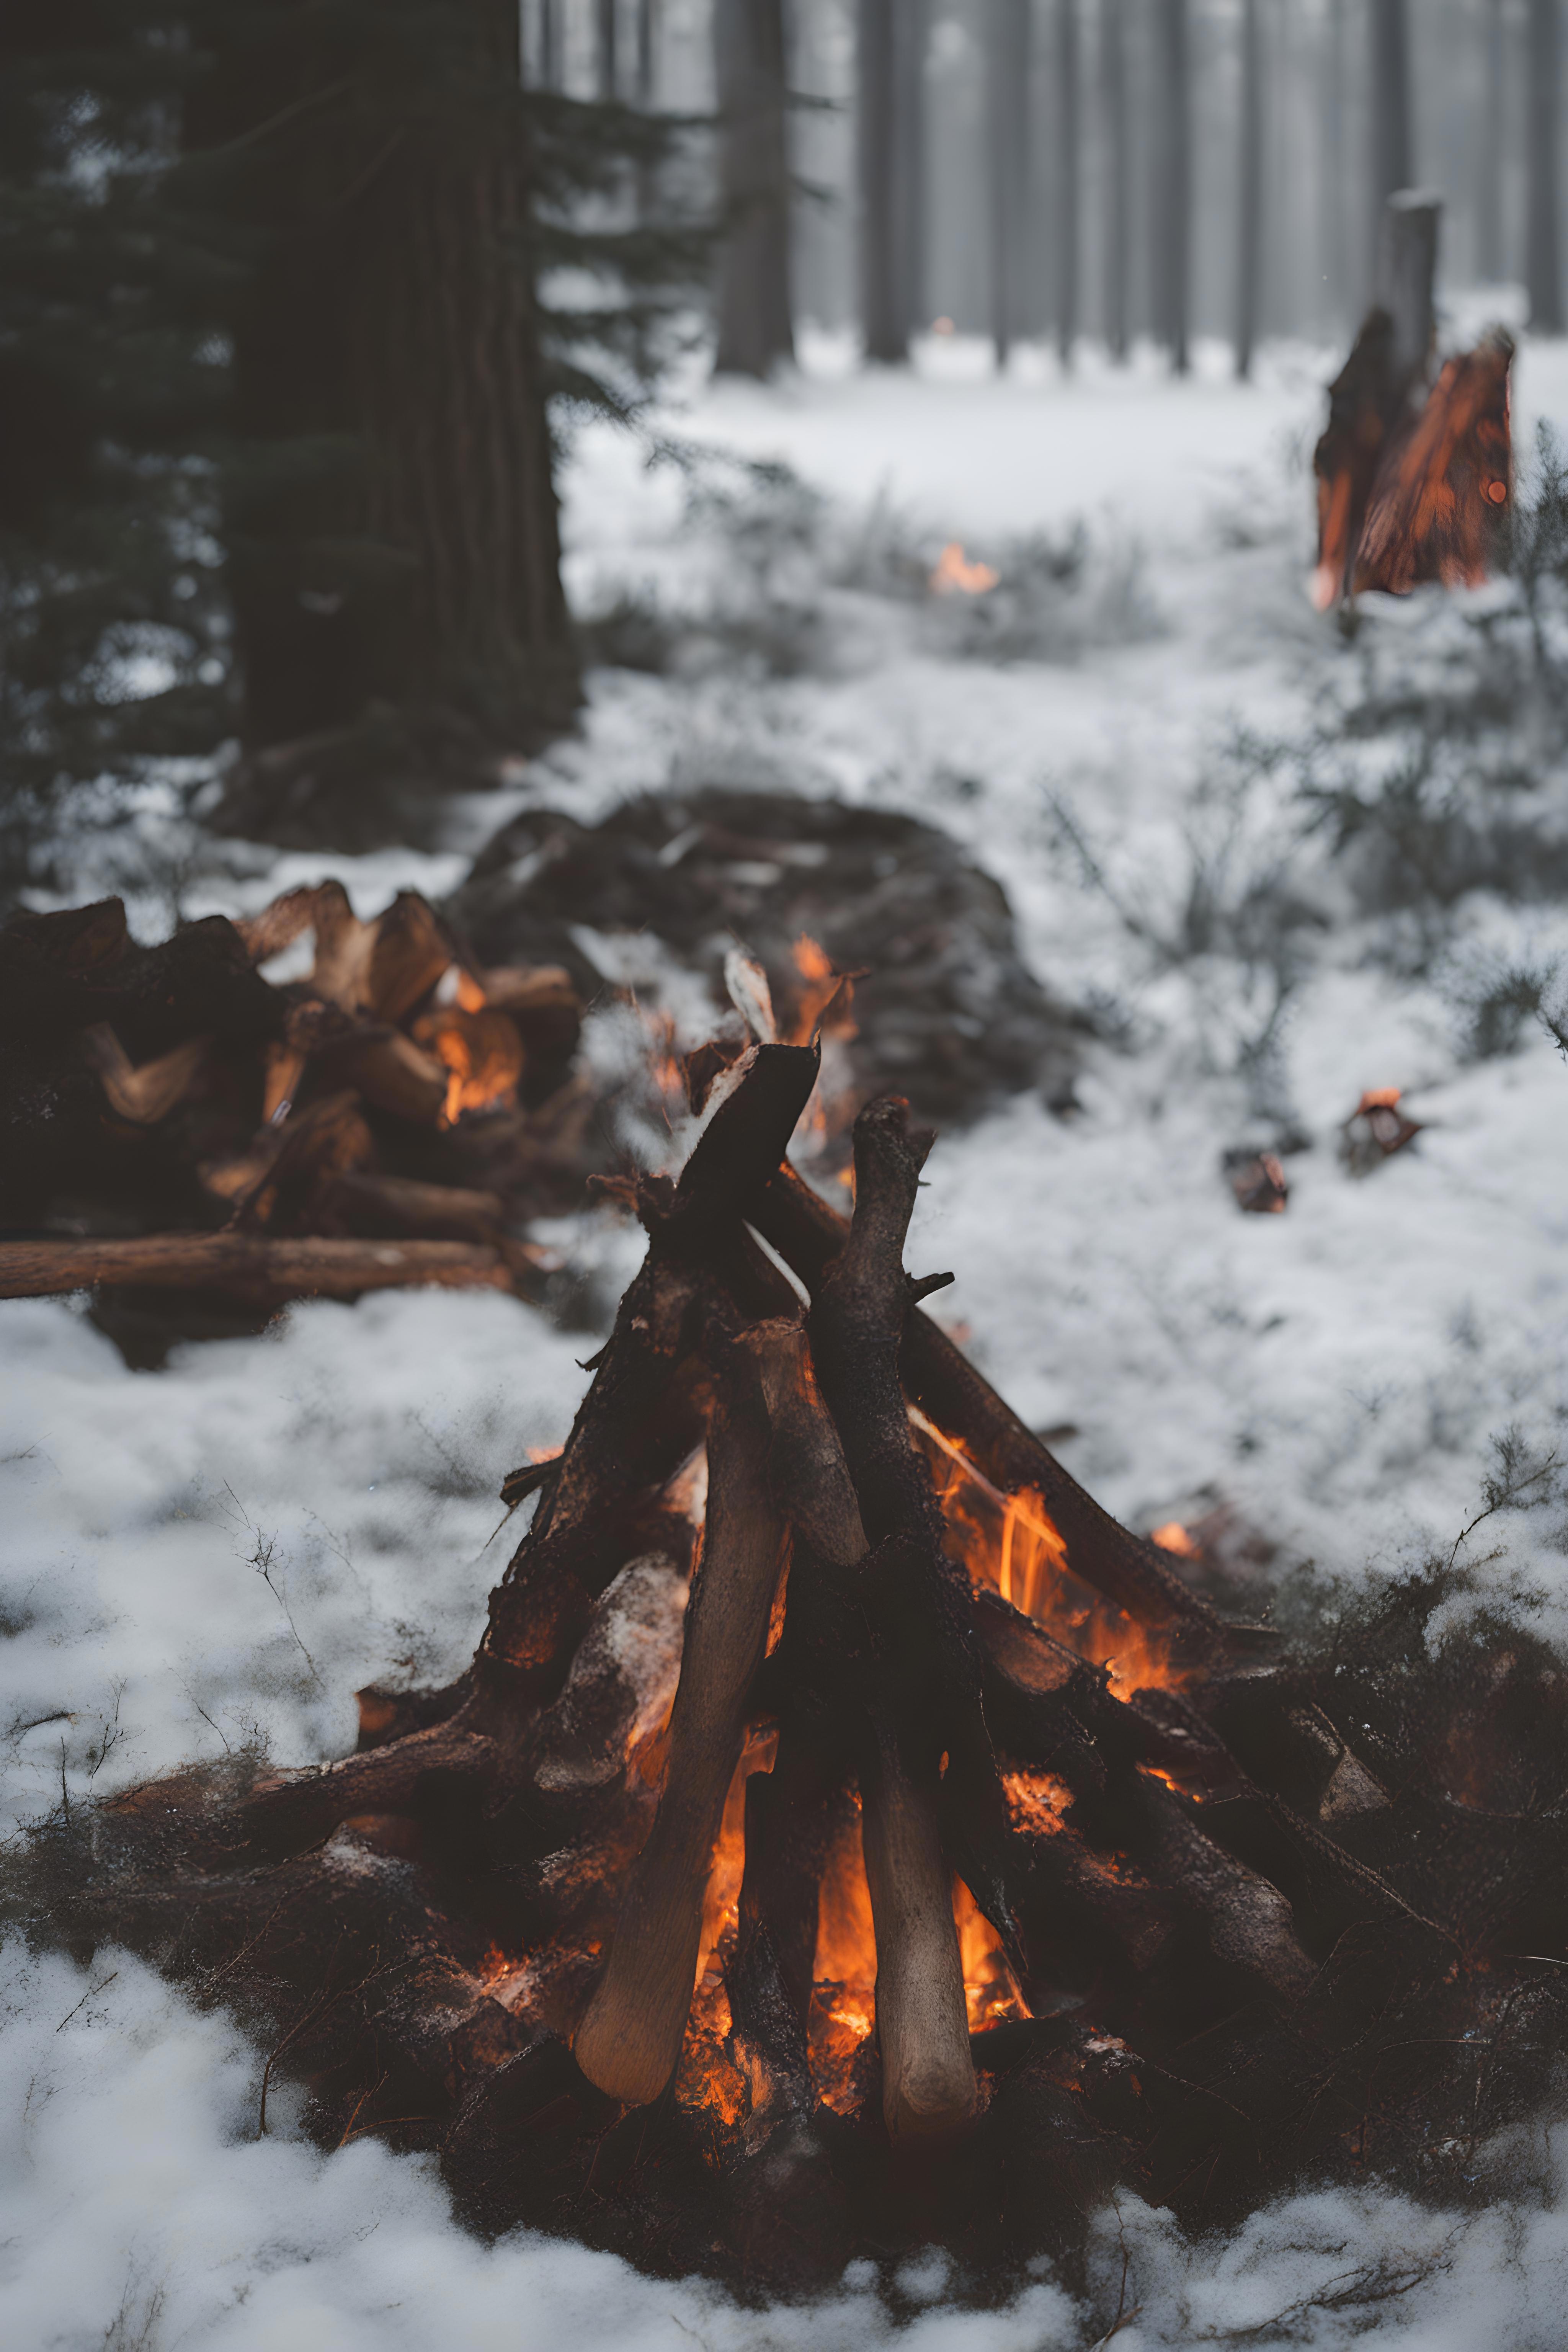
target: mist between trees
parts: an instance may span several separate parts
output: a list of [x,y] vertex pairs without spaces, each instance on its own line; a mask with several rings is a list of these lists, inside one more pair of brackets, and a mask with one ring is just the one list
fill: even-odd
[[[1560,0],[527,0],[531,71],[584,96],[604,87],[605,32],[614,23],[619,85],[663,106],[700,110],[724,103],[715,42],[771,43],[784,61],[777,106],[787,121],[794,317],[862,331],[868,356],[896,357],[908,333],[938,320],[1003,341],[1091,335],[1116,349],[1144,334],[1177,352],[1194,336],[1339,335],[1366,307],[1382,202],[1392,189],[1419,183],[1445,200],[1443,275],[1452,284],[1513,281],[1528,287],[1532,319],[1550,332],[1562,327],[1563,205],[1557,152],[1562,105]],[[731,106],[745,142],[757,144],[757,116]]]

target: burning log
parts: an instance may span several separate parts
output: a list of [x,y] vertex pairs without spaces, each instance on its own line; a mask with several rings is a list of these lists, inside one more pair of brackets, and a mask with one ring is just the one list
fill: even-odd
[[1378,304],[1369,312],[1344,368],[1330,388],[1330,415],[1313,459],[1318,483],[1319,550],[1310,593],[1321,612],[1367,589],[1404,594],[1424,582],[1473,587],[1491,574],[1511,482],[1509,385],[1514,343],[1501,329],[1494,329],[1472,352],[1449,357],[1429,391],[1436,317],[1433,291],[1439,206],[1435,199],[1405,191],[1391,198],[1384,223]]
[[1390,1087],[1364,1090],[1355,1110],[1341,1128],[1340,1157],[1352,1175],[1364,1176],[1408,1145],[1422,1131],[1420,1123],[1413,1120],[1399,1109],[1403,1089]]
[[602,1979],[576,2034],[576,2060],[588,2080],[629,2105],[647,2104],[661,2094],[679,2062],[692,1996],[713,1847],[746,1727],[749,1694],[763,1658],[784,1538],[766,1479],[766,1423],[730,1349],[721,1359],[709,1436],[710,1486],[703,1547],[689,1604],[681,1675],[671,1717],[666,1782],[653,1832],[638,1858]]
[[[658,2267],[805,2287],[869,2246],[890,2259],[933,2233],[987,2263],[1071,2250],[1085,2204],[1119,2177],[1192,2217],[1237,2209],[1308,2167],[1360,2161],[1371,2129],[1428,2179],[1437,2146],[1523,2114],[1568,2008],[1528,1958],[1568,1944],[1568,1825],[1539,1801],[1568,1722],[1568,1675],[1522,1638],[1429,1640],[1441,1587],[1390,1591],[1375,1617],[1282,1661],[1188,1591],[1174,1559],[1103,1514],[922,1312],[902,1254],[929,1139],[888,1099],[857,1121],[855,1216],[838,1218],[782,1165],[819,1067],[814,1049],[767,1043],[710,1058],[707,1113],[681,1174],[622,1182],[649,1239],[562,1453],[508,1479],[509,1502],[535,1501],[468,1671],[446,1691],[362,1692],[359,1749],[313,1772],[188,1771],[73,1814],[35,1843],[31,1902],[82,1946],[113,1936],[269,2011],[324,2139],[369,2129],[439,2154],[457,2193],[487,2227],[568,2226]],[[226,1250],[226,1283],[296,1251],[434,1253],[510,1281],[497,1195],[369,1165],[377,1130],[361,1101],[326,1094],[288,1115],[224,1234],[176,1237],[185,1249]],[[383,956],[331,900],[326,919],[342,1020],[385,1013],[430,961],[423,923],[405,909]],[[121,952],[99,915],[51,938],[89,976]],[[278,1227],[302,1215],[374,1223],[394,1238],[292,1237]],[[1491,2055],[1487,2093],[1442,2071],[1480,2032]],[[1510,2057],[1494,2026],[1501,2000],[1531,2019],[1531,2047]],[[125,1022],[133,1073],[172,1044]],[[269,909],[255,947],[300,921],[299,900]],[[147,1251],[149,1240],[13,1247]],[[680,1589],[700,1517],[700,1558],[681,1623]],[[401,1235],[439,1217],[444,1238]]]

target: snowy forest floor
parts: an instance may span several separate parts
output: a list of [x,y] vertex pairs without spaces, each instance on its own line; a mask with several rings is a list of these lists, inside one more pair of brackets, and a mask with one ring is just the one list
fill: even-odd
[[[506,813],[537,803],[595,818],[631,793],[752,783],[910,811],[945,827],[1005,886],[1034,971],[1095,1024],[1072,1115],[1021,1097],[936,1149],[910,1262],[957,1271],[942,1309],[1004,1392],[1107,1506],[1141,1528],[1228,1508],[1286,1612],[1449,1553],[1484,1502],[1502,1442],[1534,1508],[1503,1508],[1469,1539],[1479,1589],[1568,1640],[1568,1520],[1552,1456],[1568,1413],[1568,1070],[1532,1008],[1568,998],[1568,795],[1562,777],[1479,791],[1472,771],[1509,749],[1466,716],[1522,626],[1508,587],[1370,610],[1353,644],[1309,609],[1310,458],[1330,356],[1277,350],[1243,388],[1205,352],[1193,382],[1026,362],[999,385],[961,345],[928,352],[920,378],[852,373],[825,341],[785,387],[704,389],[656,421],[669,463],[596,427],[580,436],[564,482],[569,586],[597,641],[659,667],[600,668],[581,735],[453,817],[449,847],[353,860],[213,845],[150,810],[164,875],[132,902],[144,932],[165,919],[171,876],[186,913],[249,908],[289,883],[340,873],[365,914],[403,884],[446,889]],[[1568,2269],[1568,2133],[1544,2123],[1518,2194],[1499,2150],[1490,2200],[1463,2213],[1422,2209],[1370,2185],[1296,2195],[1227,2239],[1193,2242],[1130,2198],[1098,2225],[1088,2305],[1042,2279],[1001,2313],[932,2258],[887,2295],[866,2264],[826,2306],[758,2313],[569,2246],[521,2238],[485,2250],[454,2228],[434,2171],[363,2138],[323,2158],[273,2088],[268,2137],[255,2124],[263,2054],[222,2011],[201,2012],[137,1961],[102,1956],[90,1973],[12,1941],[0,1957],[0,2329],[14,2345],[192,2347],[507,2346],[866,2347],[902,2329],[912,2352],[1121,2346],[1560,2344]],[[592,1344],[508,1298],[430,1293],[300,1306],[264,1338],[181,1349],[162,1374],[133,1373],[71,1304],[0,1306],[0,1724],[10,1821],[249,1741],[301,1764],[350,1748],[357,1685],[461,1665],[510,1537],[495,1541],[501,1475],[567,1429]],[[1425,1129],[1414,1147],[1359,1181],[1340,1166],[1337,1130],[1365,1087],[1396,1085]],[[1568,346],[1528,346],[1515,381],[1516,451],[1528,478],[1537,416],[1568,433]],[[1283,1216],[1240,1215],[1220,1167],[1227,1147],[1284,1144],[1292,1195]],[[636,1235],[586,1213],[550,1234],[607,1304],[636,1255]],[[926,598],[923,573],[951,539],[1001,574],[989,597]],[[1559,751],[1522,704],[1502,731],[1535,770]],[[75,896],[119,882],[114,850],[83,840]],[[1456,841],[1492,889],[1443,879]]]

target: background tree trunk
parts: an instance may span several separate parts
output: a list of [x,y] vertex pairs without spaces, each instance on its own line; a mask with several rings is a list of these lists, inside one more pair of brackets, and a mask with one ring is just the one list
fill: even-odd
[[1375,271],[1386,201],[1393,193],[1411,186],[1414,174],[1408,35],[1405,0],[1370,0],[1371,189],[1373,267]]
[[1403,190],[1393,194],[1386,204],[1375,298],[1394,320],[1393,362],[1396,373],[1416,385],[1427,380],[1436,342],[1435,279],[1442,205],[1439,200],[1417,191]]
[[898,167],[900,94],[896,67],[898,0],[858,0],[857,64],[858,142],[860,190],[860,293],[865,356],[869,361],[891,364],[908,356],[908,318],[900,284]]
[[1345,0],[1328,0],[1322,54],[1322,159],[1320,243],[1329,323],[1337,328],[1352,301],[1346,236],[1347,208],[1345,181],[1347,163],[1345,117],[1347,93]]
[[538,0],[537,28],[537,79],[539,88],[557,91],[562,88],[563,68],[563,14],[567,0]]
[[1153,177],[1153,216],[1151,226],[1154,325],[1157,337],[1170,352],[1173,372],[1184,375],[1189,369],[1192,170],[1192,140],[1187,0],[1155,0],[1154,88],[1156,169]]
[[786,132],[787,90],[783,0],[715,0],[713,19],[721,130],[721,180],[727,227],[720,266],[717,369],[765,378],[775,363],[794,354],[790,282],[790,181]]
[[1505,275],[1502,185],[1504,139],[1504,0],[1484,0],[1484,109],[1477,214],[1477,263],[1481,278],[1499,283]]
[[443,18],[440,85],[356,32],[343,45],[292,38],[293,19],[276,18],[259,41],[247,28],[220,53],[186,123],[191,146],[226,147],[293,103],[298,131],[257,152],[278,229],[236,331],[237,420],[253,455],[225,483],[229,577],[245,691],[245,740],[257,748],[353,727],[373,710],[398,712],[428,743],[526,747],[568,722],[578,699],[578,670],[559,573],[559,537],[536,310],[528,255],[532,237],[525,118],[508,95],[521,89],[520,19],[514,0],[465,0]]
[[1056,55],[1056,298],[1058,348],[1063,367],[1070,367],[1079,324],[1079,244],[1080,107],[1078,0],[1058,0]]
[[598,90],[601,100],[613,100],[617,97],[619,89],[618,58],[618,0],[596,0],[596,53]]
[[657,96],[658,0],[638,0],[636,23],[637,30],[637,100],[644,110],[652,110]]
[[1528,0],[1528,194],[1526,267],[1532,329],[1543,334],[1562,334],[1564,323],[1558,222],[1560,71],[1559,0]]
[[1100,32],[1100,69],[1104,127],[1104,327],[1107,344],[1113,360],[1124,361],[1128,350],[1130,217],[1129,180],[1131,163],[1128,111],[1126,53],[1123,0],[1102,0]]
[[1259,272],[1262,245],[1262,81],[1258,0],[1241,0],[1236,354],[1236,374],[1244,380],[1250,375],[1258,324]]
[[991,320],[998,370],[1003,369],[1025,321],[1024,289],[1025,260],[1029,242],[1029,112],[1032,16],[1031,0],[990,0],[988,76]]

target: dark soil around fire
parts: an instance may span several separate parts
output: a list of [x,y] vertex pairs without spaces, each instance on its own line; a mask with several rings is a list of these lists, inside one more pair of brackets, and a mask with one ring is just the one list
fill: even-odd
[[[881,2126],[875,2035],[861,2047],[851,2110],[776,2119],[717,2044],[708,2053],[729,2084],[729,2106],[692,2064],[656,2106],[626,2112],[584,2081],[563,2037],[494,2002],[463,2021],[441,2009],[445,1974],[479,1966],[498,1921],[571,1873],[541,1822],[531,1858],[487,1855],[458,1788],[426,1791],[426,1857],[402,1860],[349,1824],[318,1855],[226,1873],[216,1852],[199,1885],[190,1870],[192,1801],[224,1793],[211,1776],[163,1784],[132,1807],[55,1818],[12,1872],[8,1911],[85,1958],[102,1939],[128,1941],[184,1981],[196,2000],[238,2006],[269,2052],[269,2075],[306,2081],[308,2126],[325,2148],[367,2130],[401,2150],[437,2150],[463,2218],[487,2235],[526,2224],[612,2251],[658,2275],[710,2274],[745,2295],[811,2292],[866,2255],[888,2267],[932,2242],[953,2255],[961,2294],[997,2300],[1042,2253],[1077,2277],[1089,2217],[1120,2183],[1197,2227],[1222,2226],[1303,2181],[1382,2179],[1453,2205],[1489,2194],[1488,2147],[1558,2092],[1568,2027],[1568,1848],[1562,1767],[1568,1673],[1546,1647],[1500,1622],[1433,1638],[1434,1618],[1453,1587],[1436,1577],[1397,1586],[1291,1656],[1187,1692],[1246,1769],[1245,1783],[1191,1808],[1208,1835],[1282,1889],[1318,1974],[1300,2000],[1279,2001],[1180,1922],[1150,1967],[1056,1934],[1044,1890],[1026,1929],[1037,1971],[1026,1985],[1037,2014],[975,2035],[984,2107],[971,2135],[936,2153],[894,2156]],[[1318,1707],[1388,1800],[1337,1817],[1331,1774],[1279,1728],[1284,1706]],[[330,1864],[338,1896],[334,1948],[321,1951],[296,1894],[306,1862]],[[1132,1835],[1118,1866],[1130,1882],[1156,1874]],[[437,1953],[427,1928],[433,1916],[467,1926]],[[1082,1799],[1064,1819],[1103,1835]],[[1099,1805],[1118,1811],[1114,1774]]]

